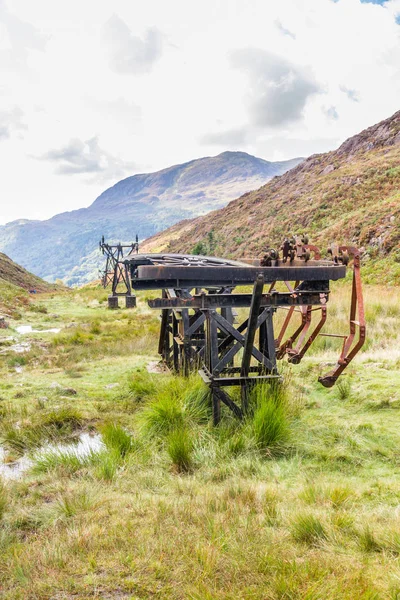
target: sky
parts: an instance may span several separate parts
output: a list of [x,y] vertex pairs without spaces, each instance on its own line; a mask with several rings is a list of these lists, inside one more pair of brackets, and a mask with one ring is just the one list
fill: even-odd
[[226,150],[244,151],[268,160],[280,160],[332,150],[348,137],[400,110],[400,0],[145,0],[0,0],[0,225],[16,219],[46,219],[55,214],[90,205],[100,193],[124,177],[143,172],[150,172],[201,157],[216,155]]

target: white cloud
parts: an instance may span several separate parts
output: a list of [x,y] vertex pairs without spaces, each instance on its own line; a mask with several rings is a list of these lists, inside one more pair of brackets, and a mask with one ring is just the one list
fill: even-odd
[[279,19],[275,19],[275,24],[279,31],[284,35],[286,35],[292,38],[292,39],[296,39],[296,35],[291,31],[285,27],[284,26]]
[[161,57],[163,44],[163,35],[157,28],[153,27],[148,28],[143,38],[134,35],[126,23],[118,16],[114,14],[103,26],[102,38],[109,52],[109,64],[111,69],[117,73],[122,74],[137,74],[150,72],[155,62]]
[[14,134],[18,134],[18,133],[27,129],[26,125],[23,121],[23,112],[20,107],[15,106],[11,109],[5,110],[0,110],[0,141],[8,139]]
[[247,93],[247,104],[251,123],[256,126],[263,127],[279,127],[285,124],[301,119],[308,98],[314,94],[321,92],[321,88],[315,79],[309,68],[297,65],[285,59],[270,52],[256,48],[248,48],[234,51],[231,56],[231,61],[233,66],[244,71],[249,79],[249,89]]
[[341,85],[340,88],[341,91],[346,94],[348,98],[354,102],[358,102],[360,101],[359,94],[356,90],[348,88],[345,86]]
[[24,20],[19,18],[9,10],[5,0],[0,0],[0,34],[0,63],[3,68],[10,68],[14,69],[26,66],[29,54],[32,50],[41,51],[45,50],[46,43],[48,38],[32,25]]
[[400,27],[395,21],[400,12],[400,0],[389,0],[383,5],[351,0],[229,0],[229,4],[207,0],[199,4],[182,0],[94,0],[59,2],[52,0],[0,0],[0,164],[5,165],[0,180],[0,211],[3,221],[22,217],[41,218],[90,204],[106,185],[135,172],[151,171],[228,149],[243,150],[269,160],[282,159],[329,150],[349,136],[397,111],[400,94]]
[[323,110],[325,114],[328,119],[338,120],[339,119],[339,115],[337,111],[335,106],[332,106],[328,107],[324,107]]
[[55,173],[59,175],[64,175],[101,174],[104,180],[114,178],[123,177],[126,173],[128,169],[134,169],[135,165],[126,163],[120,159],[111,155],[100,147],[98,138],[95,137],[85,141],[83,141],[77,138],[73,138],[61,148],[50,150],[43,155],[37,158],[40,160],[49,161],[55,165]]

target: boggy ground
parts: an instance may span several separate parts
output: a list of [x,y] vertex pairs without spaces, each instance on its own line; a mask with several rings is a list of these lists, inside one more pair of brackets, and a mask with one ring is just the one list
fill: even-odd
[[[31,343],[31,351],[19,354],[11,350],[13,330],[0,330],[0,441],[7,462],[29,457],[28,469],[17,478],[4,477],[0,489],[0,598],[5,599],[166,599],[339,600],[400,598],[400,415],[400,307],[398,290],[369,287],[366,294],[369,335],[365,350],[336,388],[327,391],[316,382],[318,374],[327,370],[335,355],[333,338],[320,338],[307,359],[295,368],[284,367],[285,386],[255,390],[252,415],[242,424],[226,413],[218,429],[210,425],[209,398],[197,375],[186,380],[163,373],[148,373],[146,365],[156,360],[158,320],[147,308],[142,295],[138,310],[107,311],[104,290],[87,288],[72,294],[37,295],[32,304],[20,309],[20,320],[11,322],[12,328],[26,323],[37,329],[62,328],[61,333],[31,333],[19,338]],[[346,315],[347,286],[338,287],[330,305],[332,319],[328,329],[332,331]],[[80,456],[69,445],[83,432],[102,437],[102,446]]]

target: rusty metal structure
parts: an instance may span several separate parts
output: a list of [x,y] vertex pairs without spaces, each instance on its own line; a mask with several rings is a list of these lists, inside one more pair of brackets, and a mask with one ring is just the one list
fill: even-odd
[[136,241],[130,244],[107,244],[103,235],[99,243],[99,249],[106,258],[106,262],[104,270],[100,272],[101,280],[103,287],[106,288],[111,284],[112,292],[108,299],[108,304],[109,308],[118,308],[118,296],[125,297],[126,308],[132,308],[136,306],[136,296],[132,293],[132,289],[128,269],[124,261],[131,256],[139,253],[139,246],[138,235],[136,235]]
[[[166,365],[172,370],[188,375],[190,371],[197,370],[212,391],[213,419],[216,425],[221,417],[221,403],[225,405],[238,417],[242,417],[248,409],[248,390],[257,382],[280,380],[277,361],[286,357],[293,364],[299,363],[318,335],[331,335],[344,339],[338,362],[331,371],[318,379],[326,387],[331,387],[365,342],[366,330],[360,272],[360,255],[356,248],[340,247],[330,260],[323,260],[317,247],[304,244],[304,240],[294,244],[289,241],[289,247],[282,247],[283,258],[277,250],[269,249],[263,259],[246,262],[203,256],[172,254],[129,255],[123,262],[125,273],[129,273],[131,288],[135,290],[161,290],[161,296],[147,301],[150,308],[162,310],[158,352]],[[327,318],[327,305],[330,293],[330,282],[345,278],[349,256],[353,258],[352,296],[349,319],[349,331],[347,335],[323,334],[321,330]],[[278,331],[274,332],[274,315],[283,309],[287,313]],[[233,386],[240,386],[241,405],[235,402],[227,390]],[[251,293],[236,290],[242,286],[252,286]],[[293,328],[293,320],[299,316],[299,322]],[[238,309],[243,317],[238,321]]]

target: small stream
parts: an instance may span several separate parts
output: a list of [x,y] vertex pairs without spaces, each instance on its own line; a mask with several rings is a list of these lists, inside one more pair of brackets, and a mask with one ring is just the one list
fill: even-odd
[[19,334],[23,335],[29,333],[59,333],[61,330],[61,328],[53,328],[40,330],[36,329],[33,329],[31,325],[22,325],[15,328],[15,329]]
[[[56,334],[60,332],[62,328],[53,328],[45,329],[41,330],[35,329],[30,325],[21,325],[15,328],[16,332],[20,335],[23,335],[31,333],[51,333]],[[15,344],[9,346],[0,352],[3,354],[9,351],[12,351],[18,354],[22,354],[31,350],[32,344],[29,342],[17,342],[17,338],[14,337]]]
[[24,456],[12,462],[5,463],[6,453],[0,445],[0,477],[10,480],[20,479],[33,464],[36,458],[43,456],[50,452],[65,453],[73,454],[81,458],[88,455],[92,452],[98,452],[105,448],[100,434],[91,435],[85,432],[80,435],[76,443],[62,444],[48,444],[33,453],[31,457]]

